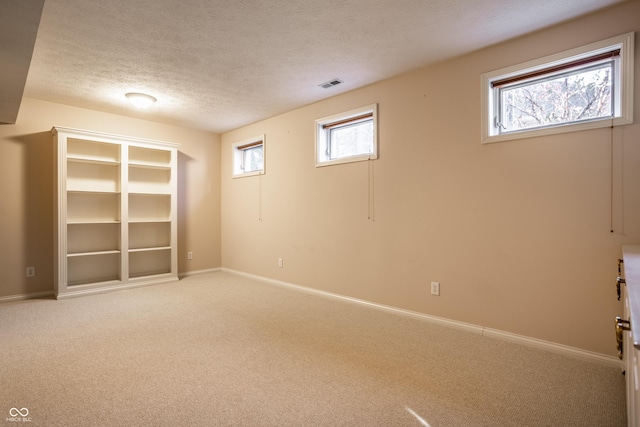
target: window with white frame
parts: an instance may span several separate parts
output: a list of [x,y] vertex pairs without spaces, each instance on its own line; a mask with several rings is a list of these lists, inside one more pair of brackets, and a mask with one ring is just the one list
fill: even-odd
[[256,137],[238,142],[232,145],[233,163],[233,177],[239,177],[263,174],[265,169],[265,139],[264,134]]
[[322,166],[373,159],[377,159],[377,104],[370,105],[320,119],[315,121],[316,129],[316,166]]
[[633,123],[633,54],[634,32],[624,35],[524,64],[495,71],[482,76],[483,103],[482,142],[492,142],[602,127]]

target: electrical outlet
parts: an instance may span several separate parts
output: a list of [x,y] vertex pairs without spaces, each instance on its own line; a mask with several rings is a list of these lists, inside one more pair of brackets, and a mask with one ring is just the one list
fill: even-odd
[[34,277],[35,275],[35,267],[27,267],[26,270],[26,277]]
[[440,283],[438,282],[431,282],[431,294],[435,296],[439,296],[440,294]]
[[279,268],[283,268],[283,258],[278,258],[278,266]]
[[188,252],[187,254],[187,258],[190,260],[194,259],[193,258],[193,252]]

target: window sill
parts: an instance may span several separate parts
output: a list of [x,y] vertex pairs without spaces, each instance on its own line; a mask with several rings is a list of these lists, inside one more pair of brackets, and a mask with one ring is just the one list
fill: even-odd
[[320,162],[316,162],[316,167],[322,167],[336,165],[341,164],[358,162],[370,160],[377,160],[377,157],[370,154],[365,154],[367,155],[363,155],[347,157],[342,158],[333,160]]
[[264,175],[265,172],[263,171],[256,171],[252,172],[245,173],[239,174],[235,174],[231,177],[234,178],[232,179],[249,177],[253,176]]
[[590,121],[582,123],[576,123],[561,125],[539,129],[516,131],[510,133],[506,133],[498,135],[484,136],[481,143],[485,144],[516,140],[528,138],[546,136],[571,132],[575,132],[593,129],[612,127],[623,125],[632,124],[633,120],[622,117],[612,119],[610,118]]

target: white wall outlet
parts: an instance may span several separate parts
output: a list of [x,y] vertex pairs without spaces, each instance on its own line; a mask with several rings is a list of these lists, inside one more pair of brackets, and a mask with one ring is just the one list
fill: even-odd
[[440,294],[440,283],[438,282],[431,282],[431,294],[437,296],[441,295]]
[[26,270],[26,277],[34,277],[35,275],[35,267],[27,267]]
[[278,258],[278,266],[279,268],[283,268],[283,258]]
[[190,260],[194,259],[193,258],[193,252],[188,252],[187,254],[187,258]]

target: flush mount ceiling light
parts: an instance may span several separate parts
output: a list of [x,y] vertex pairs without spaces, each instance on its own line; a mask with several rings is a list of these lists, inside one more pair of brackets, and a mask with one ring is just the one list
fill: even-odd
[[147,108],[157,101],[156,97],[142,93],[128,93],[125,95],[133,105],[138,108]]

